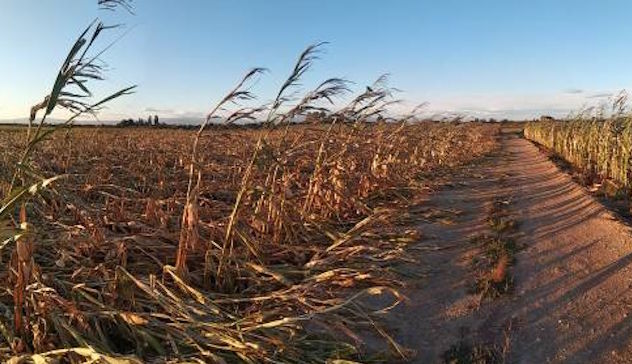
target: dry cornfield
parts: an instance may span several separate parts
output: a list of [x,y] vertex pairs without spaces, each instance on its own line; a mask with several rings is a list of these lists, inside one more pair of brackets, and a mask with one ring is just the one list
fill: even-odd
[[[2,191],[0,257],[6,268],[0,272],[5,289],[0,292],[0,361],[15,363],[40,363],[233,362],[318,363],[345,360],[380,361],[387,355],[361,346],[357,332],[374,330],[390,345],[394,355],[408,355],[377,323],[379,317],[405,300],[398,290],[401,285],[395,266],[406,258],[408,245],[418,240],[419,231],[400,221],[413,197],[434,181],[435,174],[472,161],[494,149],[496,126],[418,123],[417,108],[402,118],[384,118],[389,106],[398,102],[384,75],[345,105],[332,112],[342,95],[350,93],[348,80],[331,77],[301,96],[297,87],[320,53],[323,42],[305,48],[272,102],[256,107],[251,87],[265,70],[254,67],[211,110],[197,132],[171,129],[70,128],[79,117],[96,115],[107,103],[134,92],[133,85],[96,100],[91,86],[104,79],[107,68],[99,58],[109,47],[92,52],[103,32],[116,28],[96,20],[76,39],[60,69],[49,94],[31,109],[28,127],[8,127],[0,130],[0,186]],[[55,109],[65,109],[69,116],[62,124],[50,125],[46,121]],[[121,6],[131,12],[130,1],[104,0],[98,4],[110,10]],[[380,296],[383,307],[364,307],[368,296]],[[318,122],[294,123],[312,113],[320,115]],[[259,121],[258,127],[231,126],[242,120]],[[220,118],[226,126],[211,128],[211,122]]]
[[[245,189],[242,178],[258,140],[261,130],[240,128],[210,130],[200,138],[194,204],[187,197],[192,132],[181,130],[78,128],[68,133],[59,133],[36,147],[31,171],[43,178],[63,176],[26,206],[34,231],[29,232],[33,273],[25,284],[22,308],[14,310],[16,274],[7,268],[1,272],[5,288],[0,294],[3,361],[29,353],[43,353],[28,360],[87,360],[142,362],[171,360],[175,362],[320,362],[337,359],[371,360],[367,353],[355,346],[352,331],[370,329],[378,314],[362,307],[364,295],[385,295],[390,298],[385,310],[404,299],[396,292],[401,282],[392,267],[407,255],[407,246],[418,239],[418,232],[397,221],[411,198],[432,181],[434,174],[482,156],[494,147],[495,125],[357,123],[330,125],[298,125],[270,132]],[[4,182],[11,179],[10,171],[24,145],[25,128],[6,129],[0,133],[0,144],[7,146],[1,160]],[[186,238],[186,274],[176,274],[178,244]],[[21,257],[3,248],[2,261],[8,263]],[[236,212],[234,207],[242,189],[241,206]],[[16,328],[14,311],[23,316]]]
[[[0,45],[8,56],[0,57],[0,118],[0,158],[0,362],[13,364],[262,363],[274,364],[445,363],[632,363],[632,266],[631,199],[632,113],[626,93],[612,94],[610,86],[626,83],[621,67],[627,46],[623,6],[575,5],[569,21],[565,6],[519,5],[402,1],[396,5],[342,2],[220,1],[157,2],[152,0],[45,1],[6,0],[0,12]],[[585,109],[559,121],[553,117],[584,102],[603,102],[600,107]],[[388,72],[365,84],[368,76],[384,67],[393,70],[401,88],[392,87]],[[336,50],[334,62],[319,63],[329,50]],[[511,25],[501,33],[492,31],[499,20]],[[406,95],[430,101],[415,106]],[[240,69],[240,62],[257,62],[252,69]],[[587,38],[579,25],[593,23]],[[81,13],[97,17],[85,25]],[[300,51],[294,60],[286,59],[290,51]]]

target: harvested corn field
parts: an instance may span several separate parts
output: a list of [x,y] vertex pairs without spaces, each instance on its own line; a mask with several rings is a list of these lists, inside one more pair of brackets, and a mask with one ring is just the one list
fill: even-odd
[[[115,358],[130,355],[142,361],[173,359],[303,362],[321,362],[328,358],[369,358],[376,353],[353,344],[353,331],[371,330],[372,311],[362,307],[363,295],[381,295],[389,298],[382,309],[400,303],[401,276],[392,269],[398,261],[406,259],[408,247],[419,239],[420,232],[400,218],[412,200],[453,168],[485,155],[495,147],[496,125],[387,124],[343,125],[298,125],[271,133],[248,181],[242,180],[261,130],[233,129],[212,130],[201,138],[194,204],[187,204],[187,188],[193,132],[178,130],[79,128],[57,135],[38,146],[33,164],[41,178],[62,176],[27,206],[33,273],[23,291],[19,307],[14,304],[21,293],[15,287],[17,276],[9,269],[1,271],[6,287],[0,296],[3,311],[3,361],[19,352],[47,352],[59,348],[92,348],[94,353]],[[0,142],[8,147],[2,155],[2,171],[10,171],[23,145],[26,128],[2,129]],[[9,267],[19,259],[8,245],[2,251],[2,259]],[[182,239],[186,239],[183,274],[178,274],[178,248]],[[49,357],[78,358],[82,353],[58,352]],[[3,181],[10,181],[11,173],[5,172]],[[306,327],[321,327],[310,334]]]

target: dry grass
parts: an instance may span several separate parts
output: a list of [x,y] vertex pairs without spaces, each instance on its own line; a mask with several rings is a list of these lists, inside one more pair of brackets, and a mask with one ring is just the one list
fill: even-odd
[[487,298],[495,299],[509,293],[513,288],[513,275],[512,268],[518,248],[515,242],[515,234],[517,229],[516,222],[509,213],[507,207],[511,202],[511,198],[502,195],[494,200],[487,219],[491,232],[477,236],[472,240],[481,250],[482,255],[475,260],[474,266],[477,271],[474,291],[480,294],[480,303]]
[[[191,204],[189,181],[193,132],[165,130],[79,128],[68,134],[58,133],[34,147],[32,169],[43,177],[66,176],[26,206],[34,228],[28,237],[32,243],[33,278],[24,288],[24,331],[18,332],[14,323],[15,275],[6,270],[1,271],[4,288],[0,294],[0,359],[5,362],[11,357],[38,362],[33,353],[42,353],[41,358],[101,362],[114,358],[131,362],[323,362],[340,358],[371,360],[354,342],[352,331],[371,329],[378,314],[362,307],[362,295],[391,295],[385,310],[400,301],[398,278],[389,268],[405,254],[407,246],[418,238],[415,230],[393,223],[425,179],[444,169],[470,161],[492,149],[495,126],[438,124],[359,124],[305,125],[269,130],[263,143],[257,130],[240,129],[214,130],[200,136],[196,161],[195,203]],[[24,148],[23,129],[8,129],[0,133],[0,143],[6,147],[0,157],[5,194],[13,174],[9,172]],[[187,246],[186,277],[176,273],[176,258],[184,229]],[[11,261],[10,249],[2,249],[2,262]],[[243,175],[252,163],[249,180],[244,184]],[[325,329],[305,331],[306,325]],[[258,158],[251,158],[259,144]]]

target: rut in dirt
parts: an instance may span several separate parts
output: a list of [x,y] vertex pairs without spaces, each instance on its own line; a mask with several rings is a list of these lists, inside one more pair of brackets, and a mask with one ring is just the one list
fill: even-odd
[[[419,229],[425,237],[414,250],[418,263],[412,268],[418,278],[411,279],[405,292],[410,299],[409,303],[398,308],[388,319],[388,326],[394,329],[396,341],[416,352],[410,363],[472,362],[551,363],[574,363],[578,362],[611,363],[632,362],[632,241],[630,229],[550,161],[548,157],[514,130],[504,129],[499,138],[500,147],[498,151],[432,195],[418,207]],[[492,236],[497,228],[489,220],[496,206],[501,206],[513,230],[503,237],[515,250],[506,273],[510,284],[506,292],[491,296],[475,288],[482,273],[495,271],[483,265],[490,250],[478,242],[481,236]]]

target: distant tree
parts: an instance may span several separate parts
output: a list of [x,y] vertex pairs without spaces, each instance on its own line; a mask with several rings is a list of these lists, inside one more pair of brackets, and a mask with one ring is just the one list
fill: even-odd
[[154,126],[158,126],[159,124],[159,119],[158,115],[154,115],[154,119],[153,120]]
[[134,120],[132,119],[123,119],[117,124],[118,126],[127,127],[134,126],[135,124]]

